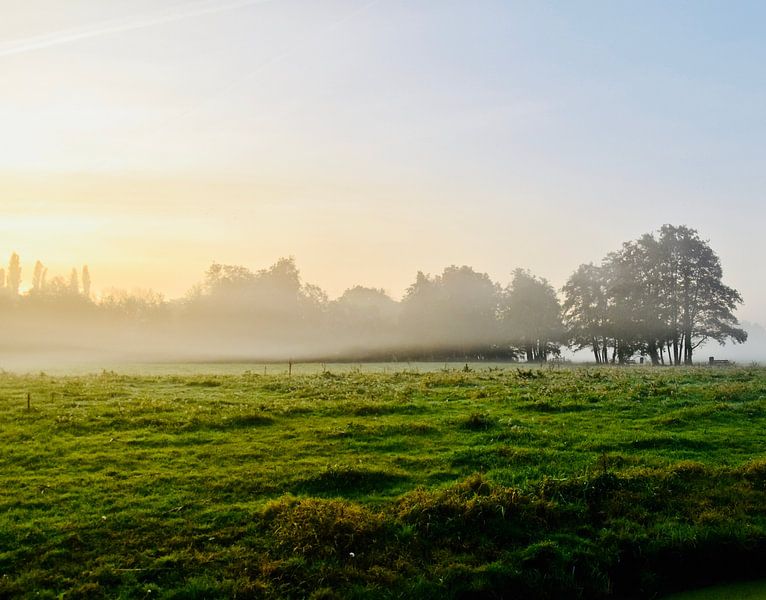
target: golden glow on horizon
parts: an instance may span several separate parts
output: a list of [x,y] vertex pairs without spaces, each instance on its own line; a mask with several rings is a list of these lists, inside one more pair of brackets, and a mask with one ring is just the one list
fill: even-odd
[[[636,21],[565,6],[497,4],[490,10],[470,3],[377,3],[364,0],[291,1],[241,0],[66,0],[31,0],[3,13],[0,30],[0,266],[14,250],[21,255],[26,279],[38,258],[62,276],[73,266],[90,265],[95,287],[152,287],[170,297],[182,296],[214,261],[262,268],[293,254],[304,277],[336,296],[355,283],[384,288],[399,297],[420,270],[436,274],[449,264],[468,264],[505,283],[514,267],[526,267],[560,287],[578,264],[597,260],[622,242],[668,222],[689,224],[714,241],[732,285],[743,292],[751,319],[765,321],[766,285],[751,273],[762,271],[761,135],[757,135],[762,93],[742,82],[726,87],[733,62],[727,34],[715,31],[696,53],[675,52],[681,36],[659,31],[676,23],[656,7]],[[650,28],[664,52],[654,71],[634,57],[646,55],[638,26]],[[750,67],[762,72],[758,51]],[[716,60],[701,60],[713,48]]]
[[[91,267],[95,288],[149,286],[172,297],[182,296],[199,279],[211,261],[242,264],[254,269],[267,267],[282,256],[295,255],[306,280],[317,283],[335,297],[356,283],[386,288],[395,296],[399,296],[420,268],[437,272],[443,266],[436,255],[454,255],[453,263],[471,255],[457,231],[444,224],[454,237],[447,238],[426,229],[417,204],[400,189],[385,202],[368,208],[357,202],[360,197],[380,194],[380,190],[296,182],[270,184],[230,180],[212,181],[180,177],[171,180],[87,175],[22,176],[0,176],[0,196],[5,197],[6,218],[0,222],[1,251],[20,253],[27,275],[37,258],[62,275],[73,266],[87,263]],[[322,209],[312,212],[304,210],[305,197]],[[432,261],[418,264],[419,255],[434,253]]]

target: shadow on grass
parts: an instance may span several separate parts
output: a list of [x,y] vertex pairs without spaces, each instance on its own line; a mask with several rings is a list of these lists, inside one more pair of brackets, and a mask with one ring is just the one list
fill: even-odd
[[394,404],[388,403],[372,403],[370,404],[357,404],[344,408],[345,414],[351,414],[357,416],[375,416],[405,414],[421,414],[427,411],[426,407],[420,405],[409,403]]
[[206,388],[219,387],[222,385],[222,381],[218,380],[210,379],[206,379],[202,380],[193,380],[186,383],[187,386],[192,387],[202,387]]
[[459,422],[460,428],[473,431],[481,431],[493,428],[497,425],[497,420],[489,414],[479,413],[473,413],[467,417],[466,417]]
[[521,405],[520,408],[531,411],[549,413],[569,413],[596,410],[595,406],[591,405],[572,403],[561,404],[544,401],[538,401]]
[[368,470],[340,465],[335,465],[315,475],[299,481],[295,487],[296,491],[317,496],[338,495],[349,495],[379,493],[384,492],[409,480],[408,476],[377,470]]
[[492,448],[472,448],[456,451],[450,462],[452,467],[467,468],[477,470],[492,469],[506,467],[513,465],[535,465],[543,463],[550,458],[548,454],[537,450],[507,447],[503,446]]
[[634,440],[621,445],[624,447],[640,450],[683,450],[706,451],[717,449],[720,445],[708,441],[700,440],[695,440],[679,437],[658,436]]
[[180,428],[184,431],[223,431],[243,429],[272,425],[275,421],[272,417],[261,413],[248,413],[246,414],[241,414],[219,420],[211,420],[195,419]]

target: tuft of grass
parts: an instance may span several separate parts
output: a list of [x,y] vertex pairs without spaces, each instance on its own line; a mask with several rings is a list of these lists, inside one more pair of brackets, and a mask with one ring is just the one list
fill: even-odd
[[314,557],[333,558],[346,561],[374,550],[385,533],[385,522],[383,516],[359,505],[340,500],[327,500],[312,498],[301,499],[290,497],[268,504],[261,513],[268,524],[268,530],[273,537],[275,547],[283,552],[299,554],[305,557]]

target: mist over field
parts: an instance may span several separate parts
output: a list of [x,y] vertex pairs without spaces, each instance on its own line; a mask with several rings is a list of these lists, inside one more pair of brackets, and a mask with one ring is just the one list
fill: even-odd
[[746,344],[728,344],[722,347],[717,344],[706,344],[700,348],[700,356],[703,358],[708,355],[719,358],[732,360],[742,365],[746,365],[752,362],[757,362],[760,364],[766,364],[766,329],[763,325],[742,320],[741,325],[748,335]]
[[0,323],[3,333],[0,349],[3,369],[25,369],[128,362],[196,362],[455,361],[504,361],[542,363],[552,359],[588,361],[600,364],[630,364],[643,361],[656,365],[693,364],[710,356],[753,362],[764,357],[764,329],[756,324],[739,325],[734,311],[743,300],[737,291],[725,285],[718,256],[694,229],[667,225],[608,254],[599,264],[581,264],[560,289],[527,270],[515,269],[507,283],[500,283],[469,266],[450,266],[434,276],[419,271],[401,299],[394,299],[382,289],[354,285],[332,301],[319,286],[304,281],[294,258],[284,258],[269,267],[254,271],[243,266],[213,263],[200,281],[182,298],[168,300],[154,291],[109,289],[95,296],[89,267],[71,270],[69,277],[51,276],[39,260],[32,269],[30,286],[24,286],[20,257],[13,253],[6,269],[0,269]]

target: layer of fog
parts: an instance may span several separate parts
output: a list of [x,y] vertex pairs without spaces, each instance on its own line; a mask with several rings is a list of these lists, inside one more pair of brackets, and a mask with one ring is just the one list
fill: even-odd
[[[239,266],[212,265],[201,282],[183,298],[168,301],[156,292],[109,290],[95,299],[85,290],[79,272],[46,281],[43,272],[36,272],[31,290],[21,294],[5,285],[0,301],[0,369],[26,371],[91,366],[95,370],[125,363],[171,362],[404,361],[507,361],[544,360],[555,357],[575,361],[592,361],[592,353],[569,350],[556,292],[547,281],[519,269],[505,287],[469,267],[449,267],[436,277],[419,273],[402,300],[391,299],[382,289],[355,287],[330,301],[319,287],[303,282],[294,261],[285,258],[269,268],[254,272]],[[750,339],[745,345],[706,344],[698,349],[695,360],[705,361],[709,355],[741,362],[766,361],[766,329],[754,323],[746,323]]]

